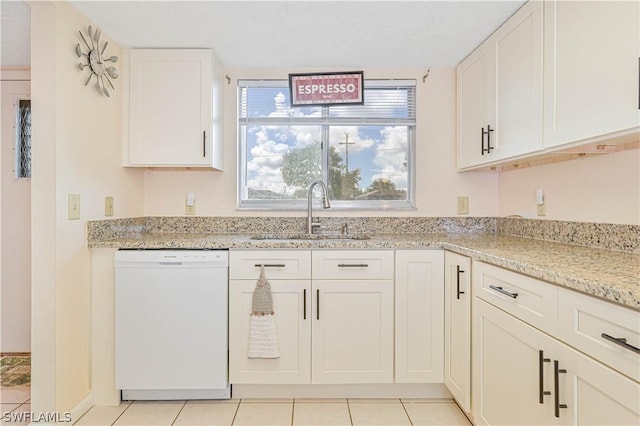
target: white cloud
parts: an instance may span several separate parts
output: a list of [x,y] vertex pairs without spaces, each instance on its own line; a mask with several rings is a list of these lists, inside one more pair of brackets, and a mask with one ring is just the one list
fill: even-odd
[[391,180],[396,186],[396,188],[407,188],[408,181],[407,170],[407,129],[404,125],[395,127],[386,127],[380,132],[384,142],[380,143],[376,150],[376,155],[373,161],[376,165],[380,167],[380,171],[372,177],[373,181],[381,178]]
[[329,138],[335,148],[341,153],[345,153],[345,145],[339,142],[346,142],[346,134],[348,134],[349,148],[350,153],[356,153],[371,148],[377,141],[369,138],[365,139],[362,139],[359,133],[359,126],[331,126],[329,133]]

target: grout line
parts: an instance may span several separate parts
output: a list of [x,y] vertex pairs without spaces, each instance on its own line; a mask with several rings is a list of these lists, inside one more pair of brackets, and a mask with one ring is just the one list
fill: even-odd
[[185,407],[188,401],[189,400],[185,400],[182,406],[174,419],[171,424],[171,426],[173,426],[178,418]]
[[291,412],[291,426],[295,425],[294,424],[294,420],[295,406],[295,398],[292,399]]
[[401,398],[400,401],[400,402],[407,417],[408,418],[411,425],[412,426],[413,426],[413,421],[406,408],[404,403]]
[[[133,404],[129,401],[127,404],[126,408],[122,411],[113,422],[111,425],[111,426],[115,425],[115,424]],[[123,402],[121,399],[121,403]]]
[[240,399],[239,401],[238,399],[238,404],[236,405],[236,409],[230,425],[231,426],[235,423],[240,406],[242,399]]
[[350,406],[349,400],[347,397],[346,401],[349,415],[350,422],[352,426],[353,426],[353,420],[351,411]]

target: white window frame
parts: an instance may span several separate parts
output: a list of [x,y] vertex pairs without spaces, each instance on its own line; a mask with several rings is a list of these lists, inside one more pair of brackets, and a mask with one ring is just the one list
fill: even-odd
[[[414,119],[328,118],[310,118],[306,119],[276,118],[242,119],[239,111],[237,122],[238,153],[237,198],[237,210],[244,210],[281,211],[300,210],[307,210],[307,199],[301,200],[242,200],[243,175],[246,171],[247,158],[246,141],[242,140],[244,136],[241,131],[241,126],[252,122],[274,125],[313,125],[327,127],[334,125],[406,125],[408,129],[407,152],[407,200],[363,200],[359,201],[330,199],[332,210],[415,210],[415,155],[417,114],[414,109]],[[238,83],[238,107],[241,89],[245,87],[277,87],[288,91],[288,80],[272,80],[240,79]],[[368,85],[376,87],[416,87],[416,81],[411,79],[364,79],[364,85],[365,91]],[[322,180],[327,184],[329,165],[329,149],[324,144],[322,148]],[[320,201],[317,194],[313,196],[314,203],[319,205]],[[317,186],[314,192],[318,191]]]

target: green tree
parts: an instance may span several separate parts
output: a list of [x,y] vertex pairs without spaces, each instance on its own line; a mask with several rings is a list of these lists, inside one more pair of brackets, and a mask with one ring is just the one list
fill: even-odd
[[397,191],[395,184],[391,181],[384,178],[380,178],[373,181],[372,182],[368,188],[367,186],[367,191],[374,191],[378,190],[387,193],[393,193]]
[[387,200],[404,199],[406,198],[406,190],[402,189],[397,189],[394,182],[384,178],[380,178],[373,181],[367,188],[365,192],[367,194],[366,198],[369,199]]
[[[284,155],[281,168],[281,172],[284,183],[295,188],[294,193],[294,198],[305,198],[307,194],[307,189],[311,182],[322,177],[322,157],[321,146],[319,142],[303,148],[289,151]],[[330,199],[349,200],[360,194],[359,183],[361,179],[361,169],[356,169],[347,173],[344,169],[341,155],[334,146],[330,146],[329,153],[329,179],[328,186]]]
[[297,199],[306,196],[306,189],[311,182],[322,177],[321,158],[321,151],[319,143],[315,143],[304,148],[292,150],[284,154],[281,170],[282,177],[285,184],[296,188],[295,194]]
[[341,200],[351,200],[361,193],[359,186],[361,178],[361,170],[358,168],[347,173],[342,162],[342,157],[335,147],[331,145],[329,155],[329,186],[330,198]]

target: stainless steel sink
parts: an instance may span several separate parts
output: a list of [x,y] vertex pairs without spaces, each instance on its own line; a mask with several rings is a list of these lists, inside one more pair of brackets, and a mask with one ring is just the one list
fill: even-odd
[[262,234],[251,236],[250,239],[255,240],[370,240],[369,236],[362,234]]

